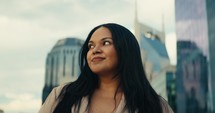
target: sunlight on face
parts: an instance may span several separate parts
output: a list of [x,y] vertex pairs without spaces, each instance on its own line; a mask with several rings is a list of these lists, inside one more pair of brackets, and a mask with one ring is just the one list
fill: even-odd
[[102,74],[112,74],[112,75],[116,73],[118,62],[117,54],[114,46],[113,43],[111,32],[107,28],[103,27],[100,27],[93,33],[89,42],[88,45],[89,50],[87,54],[87,61],[90,68],[93,72],[99,75]]

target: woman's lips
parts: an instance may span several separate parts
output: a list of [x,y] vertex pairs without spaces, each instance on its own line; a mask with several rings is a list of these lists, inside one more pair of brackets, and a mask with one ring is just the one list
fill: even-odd
[[106,58],[100,57],[94,57],[92,60],[92,62],[98,62],[104,60]]

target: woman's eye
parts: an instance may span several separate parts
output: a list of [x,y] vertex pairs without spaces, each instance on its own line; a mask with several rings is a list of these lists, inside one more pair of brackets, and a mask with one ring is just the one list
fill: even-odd
[[90,49],[94,48],[95,47],[91,44],[89,44],[88,47]]
[[105,45],[109,45],[112,44],[108,41],[105,41],[104,44]]

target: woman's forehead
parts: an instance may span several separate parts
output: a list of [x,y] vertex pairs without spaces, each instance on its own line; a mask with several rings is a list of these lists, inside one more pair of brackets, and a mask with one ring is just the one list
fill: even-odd
[[109,29],[105,27],[101,27],[96,30],[95,31],[90,38],[89,42],[90,41],[97,40],[102,40],[106,38],[111,38],[112,40],[112,35]]

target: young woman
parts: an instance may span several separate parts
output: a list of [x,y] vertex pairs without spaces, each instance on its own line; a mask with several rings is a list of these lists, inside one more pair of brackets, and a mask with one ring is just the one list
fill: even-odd
[[78,79],[74,82],[54,88],[46,100],[39,112],[40,113],[173,113],[167,102],[161,97],[157,94],[151,86],[146,77],[141,59],[140,49],[137,41],[134,35],[126,28],[120,25],[112,23],[103,24],[96,27],[90,32],[84,44],[80,53],[80,65],[81,73]]

